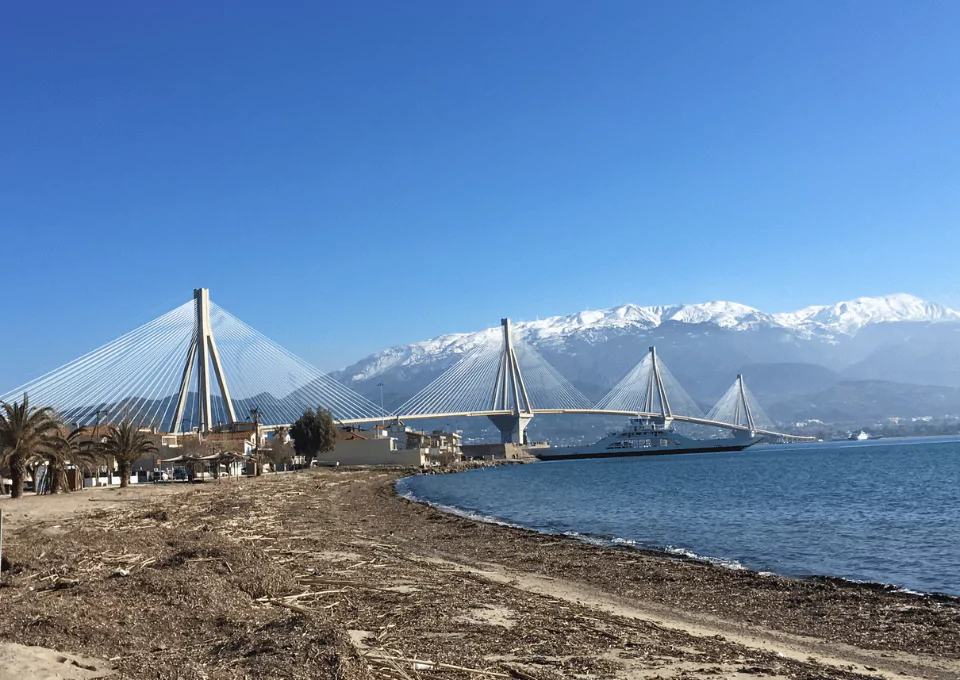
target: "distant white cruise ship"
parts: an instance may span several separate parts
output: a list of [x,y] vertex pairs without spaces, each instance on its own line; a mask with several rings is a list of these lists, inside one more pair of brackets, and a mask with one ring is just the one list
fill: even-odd
[[593,444],[530,450],[539,460],[553,460],[622,457],[690,453],[740,451],[764,439],[749,431],[736,431],[732,437],[707,440],[697,440],[676,433],[672,427],[672,419],[667,416],[630,418],[627,427],[621,432],[609,435]]

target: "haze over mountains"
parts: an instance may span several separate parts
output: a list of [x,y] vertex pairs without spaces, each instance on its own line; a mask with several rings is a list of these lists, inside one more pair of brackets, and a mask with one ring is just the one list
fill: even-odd
[[[740,372],[769,415],[782,423],[815,417],[831,422],[867,422],[888,417],[960,415],[960,312],[904,293],[804,308],[795,312],[772,314],[735,302],[716,301],[698,304],[640,307],[632,303],[608,309],[513,323],[515,335],[527,342],[591,399],[599,399],[640,360],[650,344],[657,346],[660,357],[693,398],[707,411]],[[451,334],[379,352],[331,375],[372,399],[379,400],[378,383],[383,382],[385,406],[394,408],[444,371],[498,327],[475,332]]]

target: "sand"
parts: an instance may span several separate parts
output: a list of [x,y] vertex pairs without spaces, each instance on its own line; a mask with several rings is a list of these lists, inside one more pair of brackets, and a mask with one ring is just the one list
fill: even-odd
[[29,678],[39,680],[60,678],[70,680],[84,680],[98,678],[105,678],[113,674],[109,664],[102,661],[58,652],[47,648],[26,646],[13,643],[0,642],[0,680],[16,680]]

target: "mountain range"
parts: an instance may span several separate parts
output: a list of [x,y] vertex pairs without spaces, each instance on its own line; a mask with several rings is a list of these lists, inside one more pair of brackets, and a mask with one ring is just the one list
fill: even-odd
[[[589,398],[599,399],[655,345],[660,358],[685,389],[707,411],[740,372],[766,412],[779,423],[814,418],[832,422],[857,422],[896,416],[902,417],[960,415],[960,312],[904,293],[809,307],[793,312],[771,314],[740,303],[721,301],[663,306],[639,306],[632,304],[512,324],[515,336],[528,343]],[[488,329],[449,335],[385,349],[331,375],[371,399],[379,401],[378,383],[384,383],[386,407],[397,406],[427,384],[497,329]]]

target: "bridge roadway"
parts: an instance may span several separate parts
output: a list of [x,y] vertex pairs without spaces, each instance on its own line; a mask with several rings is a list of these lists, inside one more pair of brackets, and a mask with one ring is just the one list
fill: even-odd
[[[437,419],[461,417],[509,416],[518,415],[512,410],[501,410],[499,411],[479,411],[405,415],[391,414],[384,417],[374,418],[347,419],[338,422],[349,425],[371,424],[396,419],[402,420]],[[633,411],[590,409],[533,409],[533,415],[573,414],[584,415],[608,415],[628,417],[662,417],[662,413],[640,413]],[[672,419],[676,421],[715,427],[737,431],[748,431],[748,427],[691,416],[673,415]],[[784,441],[805,442],[814,442],[816,438],[756,429],[755,433],[778,438]]]

